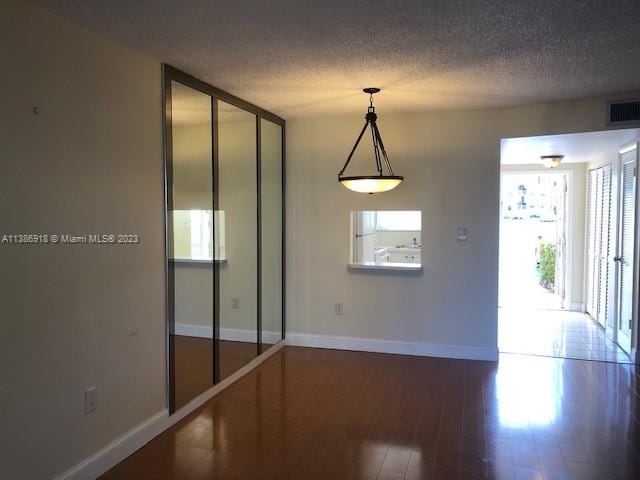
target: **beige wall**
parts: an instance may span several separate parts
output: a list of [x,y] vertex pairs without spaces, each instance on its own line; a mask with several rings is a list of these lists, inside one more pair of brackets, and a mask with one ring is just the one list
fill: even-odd
[[[586,208],[586,181],[587,163],[566,163],[552,170],[553,173],[568,173],[570,178],[570,192],[571,196],[568,207],[570,211],[570,225],[567,234],[567,242],[571,250],[569,259],[570,263],[566,286],[568,306],[572,310],[581,311],[584,307],[584,287]],[[501,165],[501,172],[551,172],[547,167],[535,164],[523,164],[521,165]]]
[[[0,477],[13,480],[49,478],[71,467],[165,407],[165,320],[163,198],[161,115],[161,72],[160,63],[97,37],[22,1],[0,2],[0,60],[3,67],[0,103],[0,232],[4,233],[134,233],[140,236],[139,246],[47,245],[0,246],[2,319],[0,323],[0,402],[3,418],[0,433]],[[98,387],[98,408],[93,414],[83,415],[83,390],[94,385]],[[39,107],[39,115],[32,114],[32,106]]]
[[[479,347],[490,353],[496,351],[500,138],[605,130],[605,97],[491,110],[388,115],[379,110],[379,125],[396,173],[405,175],[406,181],[394,191],[377,195],[356,194],[339,186],[336,177],[362,125],[363,114],[289,121],[287,128],[287,246],[287,333],[356,337],[459,346]],[[422,275],[351,271],[346,268],[349,244],[349,212],[353,210],[382,210],[386,209],[422,209]],[[361,158],[348,170],[353,172],[372,167],[372,160]],[[468,227],[468,242],[456,242],[456,227]],[[334,302],[344,302],[344,316],[334,316]]]

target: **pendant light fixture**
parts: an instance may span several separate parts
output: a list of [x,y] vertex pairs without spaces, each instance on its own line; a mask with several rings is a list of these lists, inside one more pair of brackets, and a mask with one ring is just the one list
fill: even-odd
[[[363,89],[364,92],[370,94],[370,104],[365,119],[365,124],[360,133],[350,153],[346,162],[338,175],[338,179],[341,184],[350,190],[368,194],[383,192],[391,190],[397,186],[403,181],[404,177],[395,175],[393,171],[389,160],[376,122],[377,118],[373,104],[373,95],[381,89],[372,87]],[[372,136],[375,161],[376,163],[377,175],[344,176],[344,173],[352,158],[364,134],[369,126]],[[385,167],[389,174],[384,174]]]
[[548,168],[554,168],[558,166],[560,164],[564,157],[564,155],[545,155],[540,157],[541,160],[544,166]]

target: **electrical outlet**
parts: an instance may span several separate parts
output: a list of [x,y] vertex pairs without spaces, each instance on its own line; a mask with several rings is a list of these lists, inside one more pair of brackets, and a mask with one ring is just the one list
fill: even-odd
[[240,307],[240,299],[237,297],[233,297],[232,300],[232,308],[235,309],[239,309]]
[[335,315],[343,315],[343,304],[341,303],[335,303],[334,306]]
[[462,228],[462,227],[457,229],[457,240],[460,241],[467,241],[467,228]]
[[96,410],[97,406],[97,387],[92,387],[85,390],[84,393],[84,413],[87,414],[91,413]]

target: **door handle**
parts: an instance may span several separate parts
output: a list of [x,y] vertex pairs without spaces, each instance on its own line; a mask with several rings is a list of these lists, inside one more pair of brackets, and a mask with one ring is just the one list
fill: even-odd
[[613,259],[614,262],[621,262],[622,258],[619,256],[615,256]]

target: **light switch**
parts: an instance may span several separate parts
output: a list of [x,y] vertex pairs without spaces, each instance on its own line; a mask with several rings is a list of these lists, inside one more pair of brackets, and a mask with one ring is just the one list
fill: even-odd
[[457,240],[460,241],[467,241],[467,228],[458,228],[457,231]]
[[92,387],[85,390],[84,395],[84,413],[87,414],[91,413],[96,410],[97,406],[97,387]]

